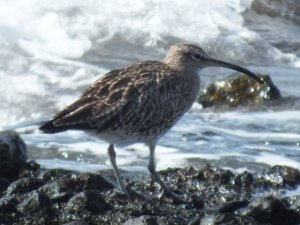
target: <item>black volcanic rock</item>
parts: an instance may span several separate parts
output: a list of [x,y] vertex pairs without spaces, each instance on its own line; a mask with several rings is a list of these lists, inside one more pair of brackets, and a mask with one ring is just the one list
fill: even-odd
[[269,197],[254,198],[250,203],[247,208],[243,210],[243,214],[246,216],[254,218],[257,221],[261,224],[283,225],[284,224],[299,224],[300,220],[300,214],[295,211],[290,209],[279,199],[273,196],[267,196]]
[[[300,195],[295,191],[293,195],[284,195],[285,190],[297,190],[300,184],[300,174],[298,170],[285,166],[274,166],[257,173],[244,172],[238,173],[229,170],[219,169],[206,165],[202,169],[186,168],[174,168],[159,172],[162,179],[166,181],[173,191],[188,200],[192,204],[179,204],[163,194],[160,188],[150,176],[133,176],[125,178],[132,197],[130,199],[108,182],[109,178],[97,173],[82,173],[61,169],[45,169],[32,160],[22,165],[22,173],[16,173],[15,181],[4,178],[0,179],[0,224],[30,224],[34,225],[49,224],[84,225],[88,224],[157,225],[183,224],[198,225],[230,225],[255,225],[261,224],[276,225],[280,224],[291,225],[300,224],[300,213],[299,209]],[[275,198],[272,193],[277,193]]]
[[11,131],[0,132],[0,178],[4,178],[11,181],[17,178],[18,177],[20,172],[23,168],[27,159],[27,151],[26,146],[22,139],[15,132]]

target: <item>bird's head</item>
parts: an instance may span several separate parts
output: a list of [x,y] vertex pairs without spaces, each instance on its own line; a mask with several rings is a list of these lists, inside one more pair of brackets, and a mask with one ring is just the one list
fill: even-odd
[[252,72],[240,66],[223,61],[219,60],[209,57],[205,51],[200,47],[196,45],[190,44],[177,44],[172,46],[166,56],[164,62],[173,68],[192,70],[199,70],[208,67],[223,67],[232,69],[246,74],[254,79],[261,84],[265,82]]

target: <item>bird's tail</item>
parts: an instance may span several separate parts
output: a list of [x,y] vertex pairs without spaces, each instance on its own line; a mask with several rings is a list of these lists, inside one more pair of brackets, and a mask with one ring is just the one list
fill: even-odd
[[41,126],[39,127],[39,131],[40,130],[44,133],[56,133],[63,132],[67,130],[69,130],[65,127],[58,127],[53,124],[53,120],[50,120],[48,121]]

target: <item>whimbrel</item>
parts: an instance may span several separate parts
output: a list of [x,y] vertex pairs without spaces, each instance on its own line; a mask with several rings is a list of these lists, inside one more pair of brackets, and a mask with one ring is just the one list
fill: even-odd
[[155,147],[158,141],[191,107],[198,95],[200,87],[200,80],[198,73],[202,68],[213,66],[229,68],[246,74],[253,78],[260,83],[264,82],[252,72],[242,67],[222,61],[211,58],[198,46],[190,44],[178,44],[171,47],[165,58],[162,62],[158,61],[144,61],[134,64],[126,66],[124,68],[111,71],[99,79],[87,89],[79,99],[54,116],[54,118],[39,128],[46,133],[55,133],[73,129],[96,133],[101,139],[109,143],[108,152],[112,167],[120,187],[123,192],[128,195],[128,192],[124,183],[121,178],[116,162],[116,154],[114,149],[114,145],[126,146],[135,143],[140,142],[145,144],[149,147],[150,153],[148,168],[155,181],[158,182],[167,195],[179,202],[184,202],[180,197],[169,189],[161,179],[155,169]]

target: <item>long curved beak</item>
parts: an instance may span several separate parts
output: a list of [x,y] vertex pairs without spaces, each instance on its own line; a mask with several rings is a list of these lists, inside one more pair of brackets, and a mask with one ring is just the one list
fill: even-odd
[[208,61],[208,66],[223,67],[232,69],[243,73],[251,77],[261,84],[263,84],[265,83],[262,79],[252,72],[242,67],[229,63],[219,60],[211,58],[209,58]]

